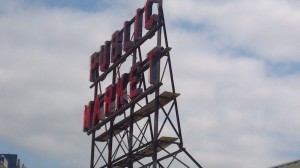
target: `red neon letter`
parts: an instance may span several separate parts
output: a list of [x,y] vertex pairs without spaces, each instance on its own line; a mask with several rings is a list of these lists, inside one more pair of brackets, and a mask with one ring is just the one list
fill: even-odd
[[99,123],[100,119],[102,120],[100,113],[101,109],[101,107],[103,111],[102,105],[103,107],[103,99],[104,95],[97,95],[95,100],[94,107],[94,111],[93,115],[92,124],[95,125]]
[[140,67],[140,62],[138,62],[131,67],[130,76],[130,96],[129,94],[130,99],[132,99],[139,95],[142,91],[142,89],[137,87],[138,84],[140,79],[140,73],[138,71],[139,65]]
[[111,39],[112,45],[111,61],[113,63],[115,63],[119,58],[120,60],[120,58],[122,54],[122,35],[118,29],[112,36],[112,41]]
[[145,29],[149,30],[153,28],[157,23],[158,18],[157,17],[159,16],[152,14],[152,8],[154,1],[155,0],[147,0],[147,2],[144,8],[145,12]]
[[84,132],[88,131],[89,128],[90,130],[91,126],[91,118],[93,109],[94,103],[95,102],[91,101],[88,103],[90,104],[85,106],[84,115],[83,130]]
[[110,41],[106,41],[105,43],[105,47],[104,45],[101,46],[100,55],[100,70],[103,72],[108,69],[110,62]]
[[125,21],[124,24],[123,30],[124,38],[123,49],[126,53],[132,46],[132,43],[130,39],[130,30],[131,26],[130,28],[131,24],[130,26],[129,21]]
[[158,83],[160,79],[159,80],[160,76],[160,65],[159,63],[160,59],[161,47],[157,47],[153,48],[147,55],[148,60],[149,58],[149,65],[150,69],[149,73],[150,71],[149,80],[150,84],[156,84]]
[[141,38],[142,38],[142,28],[143,16],[143,12],[142,14],[143,10],[141,9],[137,9],[136,12],[134,27],[134,40],[137,41]]
[[90,82],[94,82],[97,76],[98,69],[99,63],[99,53],[96,52],[92,54],[90,58]]
[[106,89],[104,100],[104,116],[106,117],[109,113],[114,112],[115,109],[113,105],[114,105],[115,97],[115,85],[111,84],[113,85],[108,86]]
[[127,85],[129,81],[129,75],[126,73],[124,73],[121,78],[118,79],[118,82],[116,86],[116,109],[120,109],[124,104],[125,106],[125,102],[126,104],[127,102],[124,96],[126,96],[127,90]]
[[85,105],[84,115],[83,124],[83,132],[87,132],[88,128],[89,130],[88,123],[89,118],[88,113],[88,107],[89,106]]

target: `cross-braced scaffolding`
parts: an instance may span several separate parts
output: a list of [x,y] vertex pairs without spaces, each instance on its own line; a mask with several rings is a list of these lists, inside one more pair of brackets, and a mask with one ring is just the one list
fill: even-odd
[[[106,84],[107,80],[111,79],[111,86],[124,85],[123,89],[109,106],[106,104],[101,108],[108,108],[113,109],[110,113],[100,117],[101,121],[93,125],[90,129],[86,130],[87,134],[92,136],[91,149],[91,155],[90,168],[96,168],[113,167],[117,168],[126,167],[151,167],[155,168],[160,167],[201,167],[199,163],[189,154],[183,146],[183,141],[177,99],[180,94],[175,92],[175,87],[172,68],[170,52],[171,48],[169,47],[164,15],[161,1],[149,0],[146,3],[153,3],[137,10],[136,16],[129,21],[125,21],[124,28],[117,32],[117,36],[124,37],[124,44],[128,34],[128,28],[130,33],[130,27],[138,25],[139,17],[144,14],[149,15],[147,7],[151,7],[151,14],[156,23],[145,33],[141,35],[139,39],[131,38],[129,45],[119,59],[101,74],[95,73],[95,79],[90,88],[94,88],[94,102],[104,101],[105,92],[103,94],[101,86]],[[144,59],[142,51],[145,43],[155,46]],[[135,92],[127,93],[127,82],[121,82],[125,79],[130,82],[130,90]],[[152,15],[152,5],[157,3],[157,13]],[[124,75],[123,70],[131,66],[130,73]],[[132,60],[130,66],[126,60]],[[149,77],[145,74],[149,72]]]

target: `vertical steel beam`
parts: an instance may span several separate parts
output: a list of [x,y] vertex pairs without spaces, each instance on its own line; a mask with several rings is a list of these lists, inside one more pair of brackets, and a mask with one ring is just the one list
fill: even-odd
[[[159,89],[158,87],[155,93],[155,104],[154,121],[154,130],[153,149],[153,168],[157,168],[158,162],[157,158],[158,144],[158,131],[159,113]],[[161,24],[162,22],[162,14],[159,9],[162,8],[162,0],[158,0],[157,6],[158,10],[158,24]],[[161,27],[160,27],[157,32],[157,46],[161,46],[161,36],[162,34]],[[160,63],[159,61],[157,66],[159,67],[158,72],[160,72]],[[158,74],[158,79],[156,82],[158,83],[160,78],[160,74]]]
[[[133,146],[133,116],[134,110],[134,106],[133,104],[131,108],[130,108],[129,125],[129,129],[128,146],[128,158],[127,163],[129,168],[133,168],[133,152],[132,154]],[[134,50],[132,58],[132,65],[135,65],[137,61],[137,50]]]
[[92,133],[91,148],[91,153],[90,164],[90,168],[94,168],[94,153],[95,139],[95,132]]
[[[114,127],[114,122],[115,118],[113,118],[110,122],[109,135],[108,150],[108,167],[112,167],[112,158],[113,156],[112,157],[113,153],[112,151],[113,143],[114,129],[113,125]],[[117,75],[116,70],[118,69],[114,68],[113,71],[112,84],[115,85],[116,83],[116,79]]]
[[[91,157],[90,164],[90,168],[94,168],[94,161],[95,145],[95,133],[94,131],[92,135],[91,146]],[[96,84],[94,90],[94,99],[95,101],[98,93],[98,84]],[[99,75],[98,70],[95,75],[96,76],[95,78],[99,77]]]
[[112,143],[113,137],[113,126],[114,118],[110,123],[109,139],[108,146],[108,167],[112,167],[112,151],[113,141]]
[[157,168],[157,158],[158,160],[157,155],[158,141],[158,129],[159,113],[158,115],[159,109],[159,89],[158,87],[155,93],[155,104],[154,121],[154,131],[153,129],[154,133],[153,146],[153,168]]
[[134,108],[134,104],[132,108],[131,106],[130,113],[130,117],[129,121],[130,123],[129,130],[129,134],[128,145],[129,149],[128,156],[128,166],[129,168],[133,168],[133,151],[132,153],[133,147],[133,118]]

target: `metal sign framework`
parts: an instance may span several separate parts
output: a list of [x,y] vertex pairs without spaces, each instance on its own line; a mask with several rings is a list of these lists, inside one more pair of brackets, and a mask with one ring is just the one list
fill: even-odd
[[[93,83],[89,88],[94,88],[94,102],[105,101],[107,97],[111,98],[111,94],[117,95],[112,102],[103,104],[99,110],[109,109],[107,113],[101,113],[101,116],[95,116],[91,111],[88,121],[84,120],[84,124],[90,124],[90,128],[85,126],[84,130],[87,134],[92,136],[90,168],[96,168],[113,167],[117,168],[124,167],[174,167],[190,167],[189,163],[196,167],[201,168],[200,164],[193,158],[183,146],[183,141],[178,108],[176,99],[180,94],[176,93],[175,88],[171,62],[170,52],[171,48],[169,47],[163,10],[161,1],[147,0],[145,7],[137,10],[136,16],[124,23],[124,28],[113,34],[112,43],[119,37],[117,41],[123,43],[124,54],[120,55],[111,66],[106,67],[102,74],[97,71],[91,73],[94,78]],[[147,54],[147,58],[143,59],[142,49],[142,45],[151,39],[155,40],[156,46]],[[102,93],[102,86],[108,79],[111,75],[111,86],[123,85],[122,90],[117,93],[111,91],[109,86],[106,88],[106,92]],[[138,27],[142,22],[143,13],[145,18],[151,20],[151,25],[148,25],[147,32],[143,35]],[[121,75],[122,71],[127,59],[132,59],[132,66],[129,74]],[[129,41],[130,33],[130,27],[134,25],[134,39]],[[157,3],[157,14],[152,13],[152,5]],[[112,45],[112,52],[116,52],[119,46]],[[127,93],[127,86],[128,82],[130,86],[130,93]],[[150,73],[148,78],[144,73]],[[94,103],[92,109],[97,108]],[[147,21],[144,26],[147,27]],[[150,82],[146,82],[147,78]],[[99,121],[93,121],[99,119]]]

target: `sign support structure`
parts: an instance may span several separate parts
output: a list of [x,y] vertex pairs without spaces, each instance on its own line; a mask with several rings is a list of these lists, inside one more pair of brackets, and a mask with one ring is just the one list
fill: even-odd
[[[167,32],[163,10],[162,0],[147,0],[145,6],[136,10],[135,16],[129,21],[125,21],[123,28],[114,32],[110,41],[106,41],[100,48],[100,51],[91,55],[90,81],[92,82],[90,88],[94,90],[94,99],[87,104],[84,110],[83,131],[91,136],[91,151],[90,168],[103,168],[107,167],[119,168],[126,167],[130,168],[137,167],[153,168],[172,167],[197,167],[202,168],[200,164],[193,158],[183,146],[183,142],[177,98],[180,94],[176,93],[170,54],[171,48],[168,43]],[[133,27],[133,33],[130,32]],[[154,9],[156,5],[158,9]],[[147,51],[146,55],[143,51]]]

